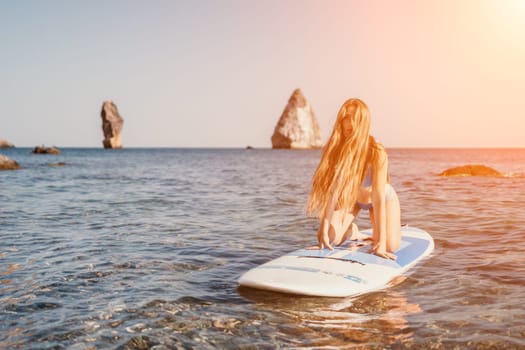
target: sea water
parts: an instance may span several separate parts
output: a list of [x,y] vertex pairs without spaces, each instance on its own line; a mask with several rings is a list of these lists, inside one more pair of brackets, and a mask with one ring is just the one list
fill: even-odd
[[[0,349],[53,349],[272,349],[276,348],[375,349],[389,348],[426,349],[525,349],[525,149],[389,149],[390,178],[400,197],[403,223],[421,228],[433,235],[436,245],[434,253],[384,290],[352,298],[302,297],[238,288],[237,279],[245,271],[285,253],[316,242],[317,221],[305,215],[305,205],[320,152],[259,149],[130,149],[114,150],[62,148],[62,155],[32,155],[27,147],[1,151],[19,162],[21,170],[0,172]],[[504,177],[441,177],[436,174],[452,166],[483,163],[509,175]],[[363,230],[371,225],[364,211],[356,221]]]

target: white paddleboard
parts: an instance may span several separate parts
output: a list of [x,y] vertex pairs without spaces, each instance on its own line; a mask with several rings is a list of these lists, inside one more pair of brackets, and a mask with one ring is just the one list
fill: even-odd
[[[337,247],[332,251],[328,249],[318,250],[299,249],[254,268],[243,274],[238,281],[241,286],[294,294],[331,297],[346,297],[365,293],[385,288],[392,279],[402,274],[412,267],[419,261],[430,254],[434,248],[434,241],[428,233],[415,227],[402,227],[402,239],[400,248],[395,253],[398,259],[394,260],[385,259],[369,253],[370,245],[360,246],[358,241],[347,242],[341,247]],[[365,230],[364,234],[371,235],[371,230]]]

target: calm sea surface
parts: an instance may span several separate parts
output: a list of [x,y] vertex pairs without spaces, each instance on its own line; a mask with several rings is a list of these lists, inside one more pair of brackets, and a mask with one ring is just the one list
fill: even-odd
[[[321,152],[229,149],[126,149],[115,151],[99,149],[62,149],[62,156],[32,155],[27,148],[0,151],[20,163],[22,170],[0,172],[0,349],[275,349],[525,349],[525,150],[389,149],[391,181],[399,193],[402,209],[402,222],[428,231],[435,238],[436,248],[431,257],[414,267],[409,275],[386,290],[346,299],[300,297],[238,288],[237,280],[244,271],[315,241],[317,221],[303,214],[311,179]],[[486,164],[511,176],[499,178],[479,177],[444,178],[436,175],[444,169],[462,164]],[[361,229],[370,227],[364,212],[357,221]],[[66,166],[52,167],[49,163],[65,162]]]

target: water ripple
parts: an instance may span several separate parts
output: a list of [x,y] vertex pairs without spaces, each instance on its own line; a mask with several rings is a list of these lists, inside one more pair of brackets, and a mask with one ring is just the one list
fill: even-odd
[[[317,220],[305,216],[305,206],[312,174],[319,158],[319,151],[133,149],[111,152],[95,149],[65,149],[58,159],[68,166],[57,168],[46,166],[48,159],[28,154],[23,148],[5,151],[22,165],[23,170],[1,174],[0,238],[0,348],[139,349],[143,348],[204,349],[226,348],[267,349],[281,348],[370,349],[424,348],[525,349],[523,290],[525,286],[524,231],[525,214],[519,205],[525,202],[525,178],[445,178],[435,175],[447,168],[469,162],[486,164],[506,173],[525,174],[525,150],[391,150],[390,168],[393,184],[401,197],[402,222],[428,230],[435,238],[436,248],[432,256],[384,291],[343,299],[301,297],[237,288],[237,278],[246,270],[316,240]],[[361,215],[357,221],[361,228],[369,227],[368,217]]]

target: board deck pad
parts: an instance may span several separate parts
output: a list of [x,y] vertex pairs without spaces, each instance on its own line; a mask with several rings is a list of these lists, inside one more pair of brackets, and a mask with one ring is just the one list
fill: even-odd
[[[400,247],[396,252],[397,260],[384,259],[369,252],[371,244],[363,245],[363,242],[349,241],[333,250],[325,249],[299,249],[254,268],[242,275],[239,280],[240,286],[297,294],[336,297],[342,297],[361,294],[383,288],[394,278],[402,274],[433,251],[434,245],[432,237],[426,232],[417,228],[404,226],[402,230],[402,239]],[[361,233],[371,235],[371,230],[366,230]]]

